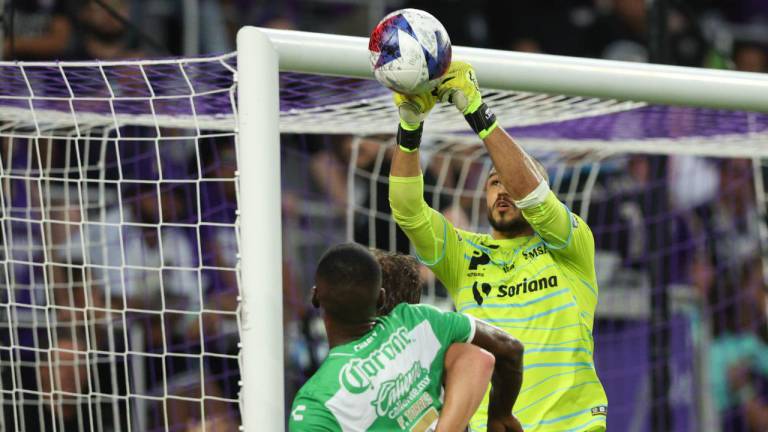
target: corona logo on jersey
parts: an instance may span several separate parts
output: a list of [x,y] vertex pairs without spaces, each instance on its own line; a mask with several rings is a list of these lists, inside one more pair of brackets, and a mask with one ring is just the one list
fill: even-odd
[[412,341],[408,336],[407,331],[404,327],[399,327],[383,345],[374,351],[364,359],[352,359],[342,367],[339,375],[340,385],[352,394],[358,394],[368,390],[371,386],[371,380],[377,376],[379,372],[385,369]]

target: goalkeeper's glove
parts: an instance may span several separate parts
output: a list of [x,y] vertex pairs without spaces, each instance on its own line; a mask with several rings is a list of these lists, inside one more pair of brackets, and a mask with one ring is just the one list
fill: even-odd
[[397,136],[397,142],[401,149],[406,152],[414,152],[419,148],[423,126],[423,122],[429,112],[434,106],[438,98],[430,92],[425,92],[417,95],[407,95],[398,93],[394,93],[394,102],[398,109],[400,120]]
[[475,72],[470,64],[454,60],[435,91],[440,101],[452,103],[462,113],[472,129],[483,139],[495,129],[498,125],[496,117],[482,100]]

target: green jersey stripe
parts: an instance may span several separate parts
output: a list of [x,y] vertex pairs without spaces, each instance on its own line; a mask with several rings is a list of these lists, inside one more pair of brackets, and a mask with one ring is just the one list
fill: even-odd
[[546,363],[536,363],[524,366],[524,370],[536,368],[551,367],[559,367],[580,366],[589,366],[594,368],[594,365],[590,362],[570,362],[566,363],[556,362],[548,362]]
[[592,355],[592,351],[588,350],[584,348],[556,347],[558,348],[548,348],[526,349],[525,352],[527,354],[543,352],[583,352],[587,354]]
[[[514,413],[516,416],[533,407],[539,403],[559,393],[565,392],[572,389],[586,386],[592,384],[600,384],[600,382],[596,380],[592,380],[583,383],[562,387],[557,389],[519,409],[515,409]],[[582,411],[553,419],[551,420],[542,420],[541,424],[552,423],[584,413],[583,409]],[[525,427],[531,427],[534,425],[522,425]]]
[[606,419],[607,420],[605,416],[598,416],[593,419],[585,423],[575,427],[567,429],[563,432],[583,432],[586,427],[599,423],[606,423]]
[[571,328],[576,327],[582,326],[590,330],[586,324],[579,322],[580,323],[571,324],[563,326],[557,327],[535,327],[517,326],[510,324],[500,323],[496,326],[508,329],[536,330],[541,331],[551,331],[566,330]]
[[[587,427],[601,422],[605,423],[607,418],[603,416],[599,416],[592,419],[585,423],[575,427],[567,429],[561,432],[581,432]],[[586,409],[564,416],[557,421],[565,420],[576,417],[591,412],[591,409]],[[527,429],[536,426],[540,426],[544,425],[551,424],[551,421],[545,421],[533,424],[523,424],[522,426]],[[476,426],[478,430],[485,430],[487,427],[487,423],[482,423]]]
[[596,291],[592,286],[592,285],[588,283],[588,282],[581,278],[578,279],[592,292],[595,297],[598,295]]
[[550,419],[544,419],[536,423],[530,424],[524,424],[523,427],[526,428],[531,428],[535,426],[546,425],[550,425],[556,423],[587,413],[591,411],[591,409],[583,409],[578,411],[567,414]]
[[526,393],[527,392],[548,381],[557,377],[568,375],[574,375],[582,371],[587,371],[593,369],[590,367],[582,367],[557,374],[551,375],[544,379],[536,383],[521,389],[520,394]]
[[[559,346],[564,345],[570,343],[587,342],[591,342],[591,340],[583,338],[578,338],[580,339],[575,339],[564,341],[557,343],[541,343],[521,340],[521,342],[525,347],[532,346]],[[526,352],[530,352],[530,350],[526,349]]]
[[497,308],[524,307],[538,303],[542,301],[547,300],[553,298],[563,294],[569,292],[570,288],[564,288],[533,300],[523,303],[516,303],[483,304],[482,306],[472,302],[468,302],[469,304],[460,308],[458,312],[464,312],[468,310],[476,309],[491,308]]
[[523,318],[486,318],[485,321],[492,323],[519,322],[524,322],[531,321],[544,316],[550,315],[559,311],[570,308],[576,306],[576,303],[570,301],[569,303],[550,309],[540,313],[536,314]]

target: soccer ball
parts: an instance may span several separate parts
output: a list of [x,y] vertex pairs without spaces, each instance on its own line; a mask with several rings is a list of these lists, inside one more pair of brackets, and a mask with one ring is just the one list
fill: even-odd
[[448,34],[442,24],[432,15],[424,11],[416,9],[403,9],[391,13],[382,19],[374,29],[369,38],[369,48],[371,64],[375,78],[387,88],[404,94],[416,94],[433,89],[437,84],[438,79],[445,73],[451,62],[451,46]]

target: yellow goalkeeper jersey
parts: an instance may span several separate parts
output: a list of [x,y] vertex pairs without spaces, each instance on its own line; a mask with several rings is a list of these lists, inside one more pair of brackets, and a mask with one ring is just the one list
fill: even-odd
[[[423,178],[419,177],[390,177],[390,202],[395,220],[411,240],[420,259],[429,266],[448,290],[458,311],[468,314],[500,327],[525,344],[523,385],[513,411],[527,432],[601,431],[606,429],[607,398],[594,366],[592,329],[598,294],[594,265],[594,239],[587,224],[560,202],[552,192],[541,205],[523,210],[523,215],[533,228],[536,235],[496,241],[490,235],[467,232],[456,228],[439,213],[430,208],[423,199]],[[487,396],[470,424],[473,431],[485,431],[487,416]]]

